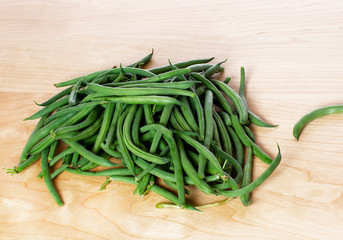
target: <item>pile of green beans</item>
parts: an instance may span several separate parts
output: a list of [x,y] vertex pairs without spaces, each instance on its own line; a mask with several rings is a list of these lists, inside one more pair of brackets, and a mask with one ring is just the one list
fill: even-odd
[[[40,119],[24,147],[19,164],[12,169],[7,170],[11,173],[19,173],[40,159],[41,163],[41,172],[37,177],[43,177],[49,191],[57,203],[62,206],[63,202],[53,183],[53,179],[65,171],[79,175],[108,177],[101,189],[112,180],[126,182],[136,186],[134,193],[142,196],[153,190],[173,203],[158,203],[157,207],[174,207],[195,210],[200,210],[202,206],[192,206],[187,196],[191,189],[199,189],[202,193],[226,196],[227,200],[202,207],[218,205],[238,196],[246,207],[251,201],[251,192],[269,177],[281,161],[280,148],[274,160],[258,147],[249,126],[253,124],[262,127],[276,127],[263,121],[249,110],[245,96],[245,73],[242,67],[239,94],[227,85],[229,78],[222,82],[212,77],[223,71],[222,62],[215,64],[208,63],[214,58],[186,61],[148,69],[142,69],[152,58],[153,52],[137,62],[124,67],[113,68],[92,73],[88,75],[55,84],[56,87],[68,87],[38,106],[44,107],[25,120]],[[269,165],[263,174],[252,181],[252,168],[254,155]],[[68,147],[62,151],[57,150],[62,142]]]

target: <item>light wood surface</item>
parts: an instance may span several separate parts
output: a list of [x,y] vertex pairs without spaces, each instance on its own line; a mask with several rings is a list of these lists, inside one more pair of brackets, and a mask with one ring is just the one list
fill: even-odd
[[[253,128],[258,144],[270,155],[275,156],[277,141],[281,147],[283,158],[281,164],[269,179],[253,193],[253,203],[246,208],[236,199],[224,205],[207,209],[202,213],[172,209],[156,209],[155,204],[165,200],[152,192],[143,198],[133,195],[134,187],[124,183],[111,183],[105,191],[97,191],[105,179],[76,176],[65,172],[56,179],[56,185],[65,203],[64,207],[58,207],[49,195],[43,181],[35,178],[41,168],[38,163],[18,175],[10,176],[3,169],[0,173],[0,239],[216,239],[343,239],[343,115],[328,116],[315,121],[305,129],[298,143],[292,138],[292,127],[301,116],[318,107],[343,103],[343,1],[273,1],[269,0],[255,1],[87,1],[0,0],[0,151],[1,167],[11,167],[17,164],[22,149],[37,121],[21,121],[38,109],[33,100],[40,102],[60,90],[53,87],[54,83],[120,64],[130,64],[155,49],[155,54],[151,66],[166,64],[169,58],[173,62],[197,58],[216,57],[215,62],[228,58],[224,66],[226,70],[224,76],[232,76],[231,85],[237,91],[239,82],[239,67],[245,66],[247,74],[247,101],[252,110],[270,122],[279,124],[279,128],[271,129]],[[219,197],[201,195],[197,192],[190,196],[195,204],[218,201]],[[267,166],[255,158],[254,178],[258,176]]]

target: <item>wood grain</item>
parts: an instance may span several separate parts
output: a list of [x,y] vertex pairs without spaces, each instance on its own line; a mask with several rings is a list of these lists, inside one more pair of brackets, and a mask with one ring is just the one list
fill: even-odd
[[[75,176],[65,172],[56,179],[56,185],[66,205],[59,208],[50,197],[42,181],[35,177],[40,170],[38,163],[18,175],[12,176],[0,171],[0,239],[237,239],[343,239],[343,149],[343,115],[328,116],[315,121],[306,128],[297,143],[292,136],[292,127],[301,116],[315,108],[332,104],[343,104],[343,2],[314,0],[292,1],[204,1],[83,1],[1,0],[0,5],[0,95],[2,103],[0,107],[0,147],[1,167],[11,167],[17,164],[22,149],[36,122],[22,120],[38,109],[32,101],[42,101],[58,91],[53,87],[54,83],[123,63],[128,64],[137,60],[154,48],[156,53],[150,66],[166,64],[169,58],[173,62],[195,58],[216,57],[216,62],[228,58],[223,76],[232,76],[231,86],[238,90],[240,66],[245,66],[247,75],[247,101],[252,110],[270,122],[279,124],[278,128],[270,129],[253,128],[258,142],[266,152],[273,156],[276,154],[276,141],[281,145],[283,158],[282,163],[269,179],[253,193],[253,203],[248,207],[243,207],[238,198],[222,206],[207,209],[202,213],[169,209],[156,209],[153,205],[164,200],[153,192],[143,198],[133,195],[133,187],[124,183],[111,183],[105,192],[96,191],[105,179]],[[191,197],[198,200],[194,203],[214,202],[221,198],[195,192]],[[267,166],[256,159],[254,177],[261,173]]]

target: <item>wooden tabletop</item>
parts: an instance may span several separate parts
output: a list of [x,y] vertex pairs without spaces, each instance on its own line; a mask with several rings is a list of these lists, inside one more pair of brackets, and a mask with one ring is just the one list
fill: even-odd
[[[95,178],[78,176],[63,172],[56,180],[55,184],[66,205],[60,208],[50,196],[42,180],[35,177],[40,171],[40,164],[36,163],[18,175],[11,176],[4,171],[0,171],[0,239],[211,239],[343,239],[343,114],[338,114],[321,118],[311,123],[303,132],[298,143],[292,136],[292,128],[295,122],[306,113],[319,107],[343,103],[343,1],[308,0],[296,1],[129,1],[84,1],[2,0],[0,4],[0,151],[1,167],[11,167],[17,164],[23,147],[37,121],[21,121],[39,109],[32,101],[41,102],[60,90],[52,84],[116,65],[132,63],[149,53],[153,47],[156,52],[149,67],[167,64],[169,58],[173,62],[199,58],[215,57],[214,63],[228,58],[222,78],[228,76],[233,77],[229,85],[238,90],[240,65],[245,67],[247,78],[247,99],[250,109],[268,121],[280,125],[275,129],[252,128],[260,147],[273,157],[277,152],[276,143],[280,145],[283,158],[281,164],[268,180],[254,191],[252,204],[245,208],[238,198],[224,205],[206,209],[202,213],[175,209],[156,209],[155,204],[166,200],[154,193],[141,197],[133,194],[134,187],[128,184],[115,182],[109,184],[106,191],[98,191],[99,186],[105,181],[104,177]],[[215,202],[223,198],[195,193],[190,196],[195,204]],[[254,179],[268,166],[255,158]]]

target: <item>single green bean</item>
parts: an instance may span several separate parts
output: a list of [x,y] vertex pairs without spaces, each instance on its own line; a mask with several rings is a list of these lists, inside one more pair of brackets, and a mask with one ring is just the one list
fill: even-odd
[[[184,68],[188,67],[192,65],[198,64],[207,63],[214,59],[214,57],[206,59],[199,59],[182,62],[176,63],[173,65],[178,68]],[[172,70],[172,66],[171,65],[167,65],[165,66],[149,69],[149,71],[155,74],[158,74],[170,71]]]
[[263,121],[262,119],[255,114],[250,111],[249,110],[249,115],[248,117],[250,122],[257,126],[264,127],[276,127],[279,125],[272,125]]
[[37,105],[41,106],[47,106],[61,98],[71,93],[72,89],[72,87],[69,87],[58,93],[46,101],[40,104]]
[[95,100],[102,100],[106,101],[119,103],[134,104],[148,104],[167,105],[172,104],[181,105],[181,103],[177,100],[175,98],[163,96],[157,96],[151,95],[153,96],[135,96],[115,97],[105,97],[95,98]]
[[[252,169],[253,151],[251,147],[250,147],[248,151],[248,153],[244,167],[244,172],[243,179],[241,185],[242,188],[250,184],[251,182]],[[246,194],[241,196],[241,202],[242,202],[244,206],[248,206],[251,202],[251,194],[249,193]]]
[[36,113],[29,117],[23,120],[31,120],[39,118],[43,116],[52,112],[58,108],[63,106],[67,104],[68,102],[68,96],[66,96],[54,102],[40,110],[36,112]]
[[[205,116],[205,138],[203,144],[205,148],[209,149],[211,142],[213,138],[213,95],[212,91],[206,89],[205,96],[204,110]],[[206,156],[202,154],[200,154],[199,158],[198,175],[201,179],[205,177],[205,170],[207,162],[206,161]],[[219,165],[218,161],[217,162]]]
[[244,148],[242,143],[240,139],[237,135],[235,131],[232,127],[228,127],[227,125],[227,129],[230,136],[232,140],[235,151],[235,157],[236,159],[240,164],[242,167],[244,160]]
[[[130,170],[127,168],[116,168],[108,169],[100,171],[83,171],[78,169],[68,168],[67,167],[66,171],[74,174],[86,176],[113,176],[111,175],[120,176],[130,176],[131,174]],[[136,172],[140,172],[141,170],[140,168],[136,167],[135,170]]]
[[214,119],[215,120],[218,127],[222,142],[222,147],[224,151],[225,152],[230,155],[232,156],[232,145],[230,137],[224,124],[218,113],[215,111],[213,111],[213,115]]
[[132,67],[139,68],[145,65],[150,62],[151,59],[153,55],[154,51],[154,49],[152,49],[152,52],[146,56],[144,57],[140,60],[134,63],[127,66],[128,67]]
[[133,84],[130,82],[124,82],[127,83],[126,85],[122,83],[119,84],[115,83],[109,83],[104,85],[106,86],[126,88],[164,88],[183,89],[188,89],[195,85],[196,84],[200,82],[198,81],[181,81],[179,82],[171,82],[173,83],[167,82],[151,83],[147,83]]
[[121,113],[123,109],[123,104],[121,103],[117,103],[115,109],[113,116],[108,132],[108,134],[106,138],[105,143],[106,147],[108,148],[112,142],[115,136],[117,124],[117,122]]
[[221,64],[225,63],[228,60],[226,59],[223,61],[218,63],[207,69],[204,73],[205,78],[209,78],[214,74],[220,69]]
[[293,135],[298,141],[301,132],[304,127],[309,123],[314,120],[321,117],[331,114],[343,113],[343,105],[332,105],[330,106],[319,108],[305,115],[299,120],[297,122],[294,126],[293,129]]
[[59,206],[63,206],[64,204],[54,186],[49,172],[48,155],[49,149],[47,149],[43,151],[41,157],[41,165],[44,181],[48,189],[48,190]]
[[193,131],[199,133],[199,128],[196,121],[191,109],[190,105],[188,101],[187,97],[183,96],[180,98],[181,106],[181,110],[190,127],[191,127]]
[[244,130],[246,134],[251,140],[251,141],[255,143],[256,141],[254,136],[252,132],[248,126],[244,125],[243,126]]

